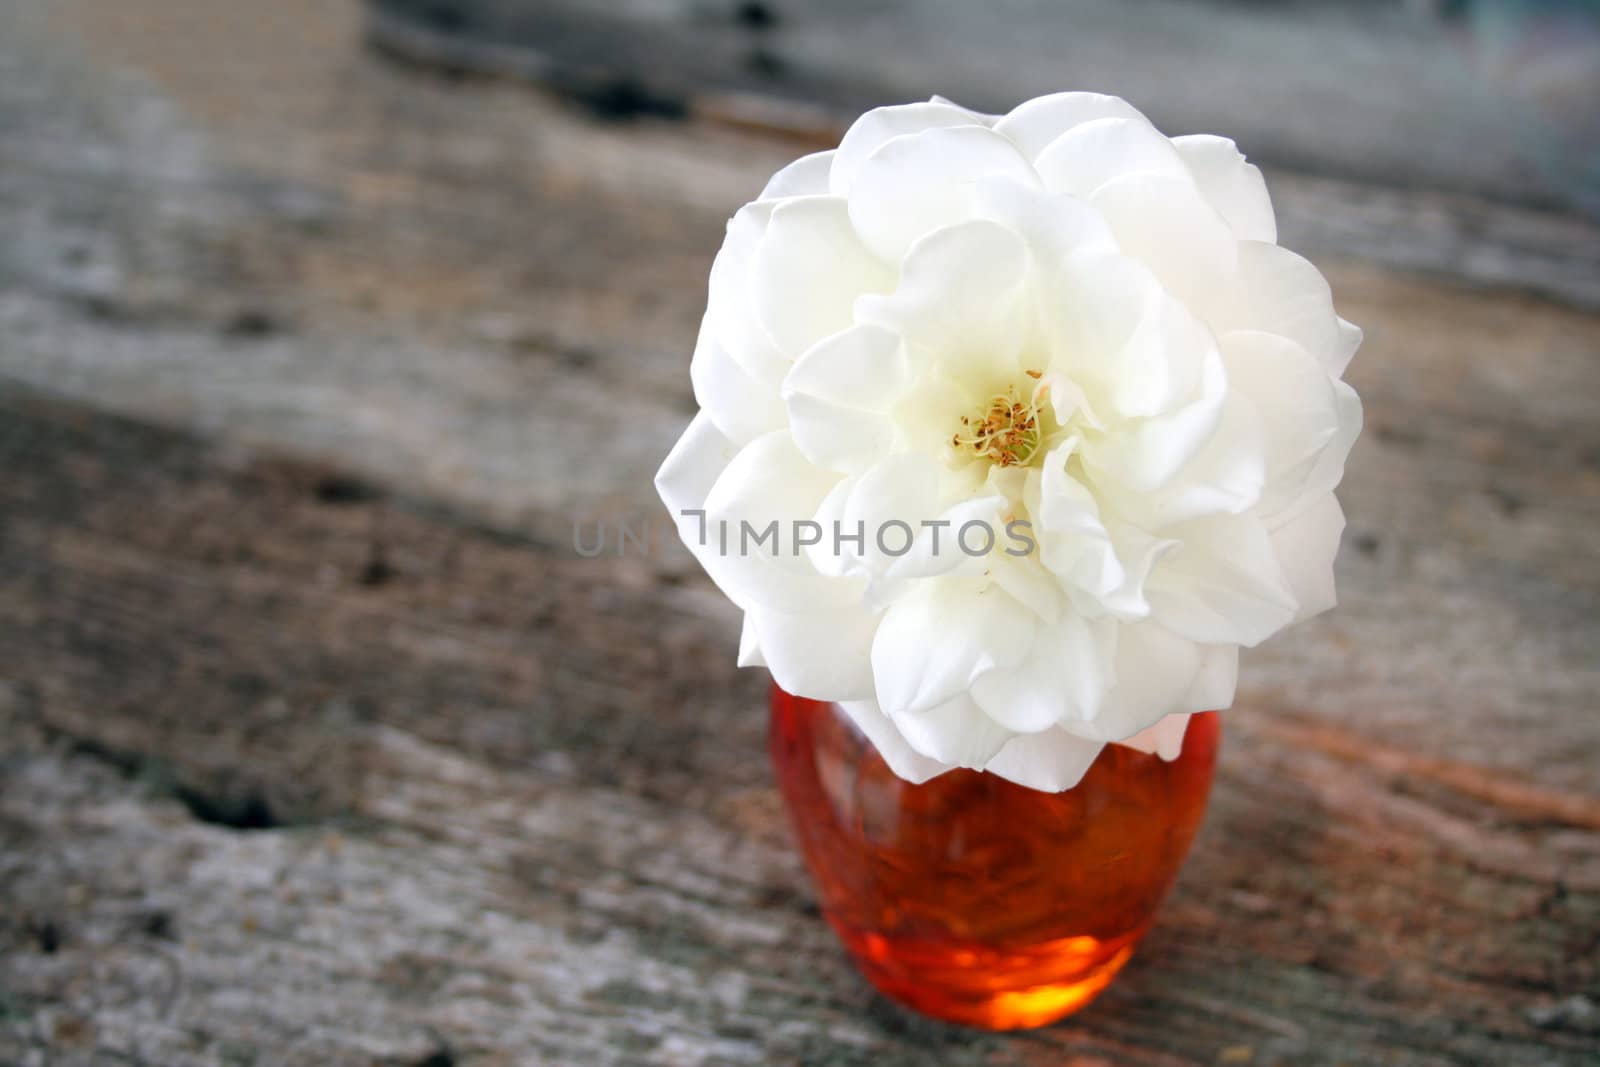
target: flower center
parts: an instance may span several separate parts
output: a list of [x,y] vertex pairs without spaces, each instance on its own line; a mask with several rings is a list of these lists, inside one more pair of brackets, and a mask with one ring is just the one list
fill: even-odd
[[1049,387],[1038,382],[1042,372],[1029,370],[1025,373],[1036,381],[1026,400],[1020,399],[1015,385],[1008,386],[1005,392],[996,394],[975,414],[960,417],[961,429],[951,437],[951,445],[966,456],[985,459],[1000,467],[1025,465],[1038,452],[1042,438],[1040,406]]

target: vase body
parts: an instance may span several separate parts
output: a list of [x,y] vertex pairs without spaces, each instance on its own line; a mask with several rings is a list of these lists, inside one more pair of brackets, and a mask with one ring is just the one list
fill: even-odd
[[1174,881],[1203,816],[1215,763],[1220,728],[1215,712],[1191,717],[1180,756],[1172,762],[1119,745],[1107,745],[1078,786],[1060,793],[1043,793],[982,772],[956,769],[918,785],[899,779],[839,706],[795,697],[773,686],[769,745],[777,777],[825,915],[864,974],[882,992],[917,1011],[944,1020],[996,1030],[1045,1025],[1089,1003],[1125,964]]

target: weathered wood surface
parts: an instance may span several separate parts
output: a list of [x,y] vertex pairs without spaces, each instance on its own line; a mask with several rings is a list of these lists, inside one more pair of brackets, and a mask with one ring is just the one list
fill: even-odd
[[890,101],[943,95],[997,113],[1028,97],[1085,85],[1135,100],[1163,127],[1187,130],[1228,129],[1257,159],[1358,178],[1489,195],[1502,200],[1600,208],[1594,168],[1600,158],[1600,120],[1592,105],[1600,89],[1600,18],[1590,5],[1483,0],[1298,0],[1269,4],[1145,0],[871,0],[366,0],[375,13],[374,36],[384,47],[465,68],[554,83],[607,108],[709,112],[803,128]]
[[[584,561],[570,549],[572,515],[654,515],[647,476],[690,412],[686,359],[721,221],[793,147],[703,121],[608,125],[530,91],[398,70],[361,49],[357,12],[342,3],[187,0],[0,4],[0,1064],[453,1064],[1588,1064],[1600,1042],[1600,570],[1592,547],[1600,513],[1600,319],[1590,310],[1457,279],[1401,274],[1345,244],[1327,264],[1343,310],[1370,332],[1353,372],[1371,427],[1351,462],[1340,610],[1249,656],[1207,827],[1161,923],[1123,978],[1087,1013],[1033,1035],[980,1036],[916,1020],[879,1001],[844,961],[816,914],[764,764],[761,678],[732,668],[733,615],[679,554]],[[1291,212],[1338,220],[1342,205],[1389,202],[1396,220],[1428,216],[1438,198],[1274,174]],[[1539,256],[1560,242],[1500,243],[1498,223],[1455,231],[1477,258]],[[1460,200],[1485,220],[1530,217]],[[574,451],[571,427],[606,427]]]

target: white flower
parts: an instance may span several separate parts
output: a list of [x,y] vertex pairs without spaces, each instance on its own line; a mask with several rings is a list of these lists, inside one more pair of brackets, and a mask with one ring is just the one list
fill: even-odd
[[[1360,400],[1340,378],[1362,334],[1335,314],[1327,284],[1313,265],[1277,245],[1274,215],[1260,173],[1224,137],[1164,135],[1117,97],[1070,92],[1031,100],[999,119],[939,101],[872,110],[854,123],[837,149],[796,160],[734,216],[710,274],[709,300],[690,372],[701,409],[656,476],[688,547],[746,617],[739,662],[766,666],[787,691],[842,704],[900,775],[916,782],[955,766],[981,768],[1040,790],[1070,788],[1110,740],[1175,755],[1189,714],[1232,704],[1239,650],[1334,604],[1331,566],[1344,521],[1333,491],[1361,422]],[[1002,534],[996,548],[977,558],[953,547],[954,533],[974,520]],[[778,519],[779,537],[741,546],[741,521],[760,532]],[[1011,522],[1035,545],[1023,555],[1003,551]],[[831,533],[866,530],[859,543]]]

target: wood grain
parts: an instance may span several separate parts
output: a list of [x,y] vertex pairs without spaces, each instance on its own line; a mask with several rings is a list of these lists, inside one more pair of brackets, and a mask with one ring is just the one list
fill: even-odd
[[1592,166],[1600,130],[1590,105],[1600,86],[1600,70],[1591,59],[1600,24],[1582,5],[1509,5],[1368,0],[1302,0],[1270,5],[1147,0],[1133,6],[1114,0],[873,0],[731,0],[450,0],[367,0],[374,39],[399,56],[553,85],[608,113],[714,113],[800,131],[889,102],[925,99],[937,93],[987,112],[1003,112],[1024,99],[1065,89],[1090,88],[1131,99],[1169,132],[1227,130],[1253,156],[1272,163],[1394,186],[1443,189],[1511,202],[1600,211]]
[[[1326,260],[1343,312],[1369,329],[1353,373],[1370,423],[1348,473],[1340,609],[1249,655],[1207,827],[1160,924],[1113,990],[1082,1016],[1038,1033],[994,1037],[944,1028],[888,1007],[853,973],[817,915],[764,763],[762,678],[732,667],[736,618],[679,552],[583,560],[571,548],[571,518],[656,516],[648,475],[690,414],[686,359],[722,220],[794,146],[702,118],[609,125],[552,96],[400,68],[364,50],[354,7],[308,1],[135,0],[112,7],[84,2],[0,9],[0,735],[0,1064],[442,1064],[1581,1065],[1600,1047],[1600,573],[1592,547],[1600,513],[1600,321],[1591,302],[1515,276],[1561,243],[1530,237],[1501,282],[1436,259],[1409,272],[1353,246]],[[1380,202],[1393,218],[1427,213],[1436,196],[1293,175],[1273,185],[1304,219]],[[1458,231],[1482,257],[1517,244],[1498,223]],[[1515,229],[1532,217],[1482,202],[1452,200]],[[569,428],[611,427],[574,451]]]

